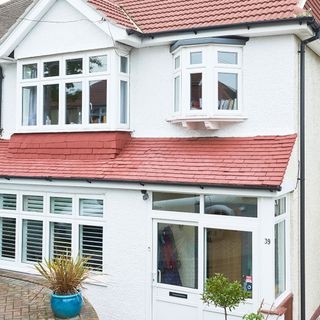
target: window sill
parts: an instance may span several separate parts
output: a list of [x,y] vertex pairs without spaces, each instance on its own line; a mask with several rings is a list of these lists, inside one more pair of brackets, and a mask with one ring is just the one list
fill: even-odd
[[183,127],[195,130],[215,130],[220,129],[223,125],[227,124],[238,123],[247,120],[247,117],[237,114],[233,115],[229,114],[223,114],[219,115],[214,115],[210,116],[206,115],[177,115],[170,118],[166,120],[173,124],[177,124]]

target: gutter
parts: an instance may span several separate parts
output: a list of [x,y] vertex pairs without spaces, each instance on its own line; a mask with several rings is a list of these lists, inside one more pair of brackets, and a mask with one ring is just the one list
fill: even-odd
[[300,295],[301,293],[300,302],[300,320],[306,320],[306,306],[305,295],[306,291],[305,270],[305,206],[305,124],[305,79],[306,81],[305,72],[305,56],[306,46],[310,43],[314,41],[319,40],[320,36],[320,28],[318,25],[313,37],[301,41],[300,46],[300,113],[300,178],[299,176],[300,184]]

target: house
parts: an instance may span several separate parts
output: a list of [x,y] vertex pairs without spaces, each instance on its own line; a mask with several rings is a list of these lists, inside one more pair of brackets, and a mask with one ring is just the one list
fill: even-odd
[[240,282],[252,297],[233,312],[231,319],[240,319],[246,313],[256,311],[263,300],[263,307],[284,319],[316,319],[320,314],[320,280],[318,269],[320,263],[318,229],[320,218],[318,206],[320,168],[319,163],[320,46],[319,35],[320,7],[318,0],[232,0],[211,1],[101,0],[12,0],[0,6],[0,125],[2,136],[0,143],[0,268],[33,273],[35,262],[67,252],[88,257],[94,273],[88,284],[86,294],[102,320],[223,319],[222,311],[201,301],[205,279],[218,272]]

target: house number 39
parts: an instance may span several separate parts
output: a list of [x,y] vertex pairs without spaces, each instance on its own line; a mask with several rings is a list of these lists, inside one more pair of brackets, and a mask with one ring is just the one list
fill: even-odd
[[265,243],[266,245],[270,245],[271,243],[271,239],[269,238],[265,238]]

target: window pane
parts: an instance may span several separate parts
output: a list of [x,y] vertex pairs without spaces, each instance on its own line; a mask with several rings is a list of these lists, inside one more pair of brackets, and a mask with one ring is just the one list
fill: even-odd
[[193,288],[197,289],[198,285],[198,228],[194,226],[167,224],[158,223],[158,262],[157,266],[158,276],[158,283],[162,283],[172,285]]
[[190,74],[190,109],[193,110],[201,110],[202,108],[202,73],[196,73],[194,74]]
[[282,214],[286,213],[286,199],[285,197],[280,199],[275,200],[275,216],[278,216]]
[[16,228],[16,219],[10,218],[0,218],[0,236],[1,234],[0,243],[0,257],[6,259],[14,259],[15,257],[15,250]]
[[43,212],[43,198],[42,196],[24,195],[23,198],[23,211],[39,212]]
[[257,198],[233,196],[227,195],[209,195],[205,197],[205,213],[208,214],[245,217],[257,217]]
[[218,109],[221,110],[238,110],[238,76],[237,74],[229,73],[219,73],[218,76]]
[[102,217],[103,215],[103,200],[95,199],[80,199],[80,215],[83,216],[95,216]]
[[223,52],[219,51],[218,54],[218,63],[223,64],[237,64],[238,62],[238,54],[235,52]]
[[82,74],[83,68],[83,63],[82,58],[77,58],[79,59],[72,59],[66,60],[66,73],[67,75]]
[[26,87],[22,88],[22,125],[26,126],[35,125],[36,125],[37,121],[37,88],[36,86],[32,86],[30,87]]
[[37,78],[37,64],[30,64],[26,65],[23,65],[23,79],[33,79]]
[[90,257],[90,258],[87,264],[95,271],[103,271],[103,227],[95,226],[83,225],[79,225],[80,237],[80,255],[83,257]]
[[174,211],[181,212],[200,213],[200,196],[198,195],[183,194],[165,193],[153,193],[153,210]]
[[275,225],[275,296],[277,297],[286,290],[286,254],[285,227],[285,221],[283,221]]
[[235,231],[218,229],[206,229],[207,253],[207,257],[206,274],[208,278],[214,276],[216,272],[223,274],[232,281],[240,281],[245,289],[250,292],[252,291],[252,232]]
[[107,107],[106,103],[107,99],[107,80],[96,80],[94,81],[90,81],[89,84],[90,98],[89,96],[90,101],[89,104],[90,108],[89,119],[89,123],[106,123],[106,111]]
[[59,76],[59,61],[51,61],[49,62],[45,62],[43,66],[44,66],[44,77],[50,77]]
[[71,255],[71,249],[72,229],[72,225],[68,223],[64,223],[52,222],[50,224],[50,256],[51,258],[58,257],[64,255]]
[[72,83],[66,83],[66,124],[81,124],[82,122],[82,83],[80,82],[74,82]]
[[72,214],[72,198],[62,197],[50,197],[50,213],[59,214],[68,214],[68,215]]
[[128,105],[128,85],[127,81],[120,80],[120,123],[125,124],[127,123]]
[[15,194],[1,194],[0,197],[0,209],[5,210],[16,210],[16,205],[17,199]]
[[98,72],[102,72],[107,71],[107,55],[102,55],[100,56],[94,56],[89,58],[89,72],[91,73]]
[[191,52],[190,55],[190,64],[201,64],[202,62],[202,52]]
[[35,220],[23,220],[23,240],[22,244],[23,248],[22,253],[22,262],[37,262],[42,261],[42,246],[43,226],[43,222]]
[[179,69],[180,67],[180,56],[177,56],[175,59],[175,69]]
[[123,73],[128,73],[128,58],[123,56],[121,56],[120,61],[120,71]]
[[43,124],[48,125],[54,125],[58,124],[59,114],[59,84],[54,84],[52,85],[44,85],[43,88]]
[[180,110],[180,76],[179,76],[174,79],[174,111],[177,112]]

